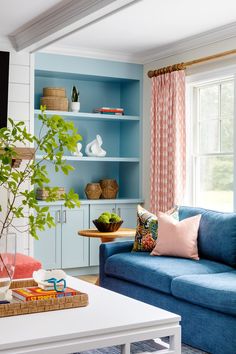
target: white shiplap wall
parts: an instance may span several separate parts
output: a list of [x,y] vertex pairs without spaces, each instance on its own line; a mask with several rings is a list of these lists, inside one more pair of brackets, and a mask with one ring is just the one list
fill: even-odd
[[[29,131],[33,133],[33,109],[34,105],[33,101],[34,97],[34,57],[28,53],[17,53],[9,46],[4,43],[2,46],[0,42],[0,51],[10,51],[9,83],[8,104],[8,116],[17,121],[24,120]],[[31,254],[32,242],[27,232],[21,234],[17,233],[17,251],[26,254]],[[6,204],[6,194],[2,191],[0,191],[1,204]],[[17,220],[17,225],[23,221]],[[26,184],[26,188],[31,187]]]

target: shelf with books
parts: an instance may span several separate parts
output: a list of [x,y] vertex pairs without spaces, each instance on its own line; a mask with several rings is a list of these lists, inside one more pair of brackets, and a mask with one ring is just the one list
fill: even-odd
[[[92,120],[99,121],[112,121],[116,122],[129,121],[138,121],[140,120],[140,116],[123,115],[106,114],[98,113],[78,112],[78,113],[66,111],[53,111],[49,110],[45,112],[48,116],[57,115],[59,115],[66,119],[75,120],[89,120],[94,121]],[[41,113],[40,109],[35,109],[34,112],[36,117],[38,116],[37,115]]]

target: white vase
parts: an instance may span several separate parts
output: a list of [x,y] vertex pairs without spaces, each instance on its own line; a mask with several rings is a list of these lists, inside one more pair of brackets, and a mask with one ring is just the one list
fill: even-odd
[[74,112],[79,112],[80,110],[80,102],[71,102],[71,111]]

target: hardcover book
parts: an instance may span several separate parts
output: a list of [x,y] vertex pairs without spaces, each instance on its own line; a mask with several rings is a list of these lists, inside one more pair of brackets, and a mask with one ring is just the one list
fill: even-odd
[[67,287],[63,292],[58,292],[54,290],[44,290],[38,287],[27,287],[25,288],[21,288],[13,289],[12,292],[13,297],[23,301],[29,301],[46,299],[53,298],[58,298],[63,297],[72,296],[80,294],[80,292],[71,288]]

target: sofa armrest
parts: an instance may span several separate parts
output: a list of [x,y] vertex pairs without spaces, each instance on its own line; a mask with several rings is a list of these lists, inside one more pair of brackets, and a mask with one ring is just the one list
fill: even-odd
[[133,245],[133,241],[122,241],[120,242],[115,242],[103,243],[100,245],[99,252],[99,260],[100,258],[99,271],[100,282],[102,285],[102,280],[105,276],[105,274],[104,269],[107,258],[108,258],[113,255],[118,253],[131,252]]

